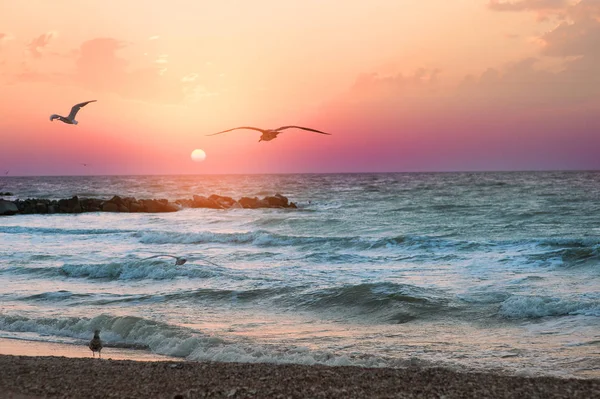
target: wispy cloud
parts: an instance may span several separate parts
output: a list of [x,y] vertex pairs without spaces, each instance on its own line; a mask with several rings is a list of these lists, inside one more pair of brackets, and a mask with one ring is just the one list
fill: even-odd
[[515,11],[538,10],[550,10],[563,9],[571,3],[567,0],[493,0],[489,0],[488,6],[490,9],[498,11]]
[[158,64],[167,64],[168,62],[168,55],[166,54],[162,54],[158,56],[158,57],[154,62]]
[[196,80],[197,79],[199,75],[196,73],[191,73],[185,76],[180,80],[183,82],[192,82]]
[[48,46],[52,39],[56,38],[58,34],[56,31],[50,31],[40,35],[32,40],[27,44],[27,48],[30,53],[36,58],[40,58],[42,55],[44,49]]
[[150,40],[157,40],[161,37],[158,35],[153,35],[155,36],[151,36],[147,39]]

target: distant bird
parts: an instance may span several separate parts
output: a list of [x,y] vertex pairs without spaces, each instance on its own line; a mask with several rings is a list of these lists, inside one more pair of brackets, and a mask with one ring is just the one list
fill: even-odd
[[165,256],[175,258],[176,262],[175,261],[175,265],[182,265],[186,263],[187,261],[187,259],[180,257],[175,256],[166,254],[160,254],[158,255],[150,256],[150,257],[142,259],[143,260],[145,260],[153,258]]
[[93,100],[89,101],[77,104],[72,107],[70,112],[68,116],[66,117],[56,114],[52,114],[50,117],[50,121],[53,121],[54,119],[58,119],[63,122],[67,124],[71,124],[78,125],[78,121],[74,120],[79,110],[86,105],[97,100]]
[[[157,254],[159,255],[154,255],[147,258],[141,259],[144,260],[165,256],[174,258],[176,260],[175,265],[182,265],[186,263],[188,259],[181,257],[176,256],[167,254]],[[220,267],[220,265],[203,258],[202,260],[215,266]]]
[[85,167],[89,166],[89,164],[83,163],[80,164],[83,165]]
[[101,351],[103,347],[102,342],[99,336],[99,330],[95,330],[93,339],[89,342],[89,347],[93,354],[93,357],[95,357],[95,352],[99,352],[99,358],[101,358]]
[[4,174],[7,175],[8,175],[8,174],[10,170],[6,170]]
[[315,132],[321,134],[330,135],[332,134],[313,129],[299,126],[295,126],[285,126],[275,129],[264,129],[253,127],[246,126],[242,127],[238,127],[231,129],[225,130],[217,133],[206,135],[211,136],[235,130],[242,129],[246,129],[258,131],[262,133],[259,141],[268,141],[272,140],[276,138],[278,134],[282,133],[282,131],[286,129],[293,128],[305,130]]

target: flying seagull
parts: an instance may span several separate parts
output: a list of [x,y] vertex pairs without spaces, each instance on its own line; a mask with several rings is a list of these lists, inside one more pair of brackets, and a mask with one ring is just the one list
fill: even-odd
[[99,352],[99,358],[101,358],[102,342],[99,336],[99,330],[95,330],[93,339],[89,342],[89,347],[93,354],[93,357],[95,357],[95,352]]
[[70,112],[68,116],[66,117],[56,114],[52,114],[50,117],[50,121],[53,121],[54,119],[58,119],[63,122],[67,124],[72,124],[77,125],[78,121],[74,120],[79,110],[86,105],[97,100],[92,100],[90,101],[84,102],[77,104],[72,107]]
[[8,175],[8,174],[10,171],[11,170],[6,170],[4,174],[7,175]]
[[153,258],[165,256],[174,258],[176,260],[175,265],[182,265],[186,263],[187,261],[187,259],[180,257],[175,256],[166,254],[161,254],[157,255],[151,256],[150,257],[142,259],[143,260],[145,260]]
[[[175,265],[182,265],[186,263],[188,259],[178,256],[171,255],[167,254],[157,254],[159,255],[154,255],[147,258],[141,259],[144,260],[165,256],[174,258],[176,260]],[[220,266],[215,263],[203,258],[202,260],[215,266],[220,267]]]
[[81,165],[85,167],[89,166],[89,164],[85,163],[81,163]]
[[315,132],[321,134],[330,135],[332,134],[313,129],[299,126],[290,126],[285,126],[275,129],[263,129],[254,127],[244,126],[226,130],[217,133],[206,135],[211,136],[235,130],[242,129],[246,129],[258,131],[262,133],[259,141],[268,141],[272,140],[276,138],[278,134],[282,133],[283,130],[291,128],[301,129],[303,130]]

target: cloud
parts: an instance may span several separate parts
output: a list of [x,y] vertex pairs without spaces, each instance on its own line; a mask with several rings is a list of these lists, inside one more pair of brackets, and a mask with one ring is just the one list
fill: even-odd
[[438,77],[441,71],[437,69],[420,68],[411,75],[406,76],[400,73],[390,76],[384,76],[377,73],[365,73],[358,76],[350,91],[354,97],[365,99],[368,98],[377,98],[394,97],[399,93],[406,95],[422,95],[427,92],[435,91],[435,86]]
[[552,10],[563,9],[570,4],[568,0],[515,0],[511,1],[503,0],[490,0],[488,4],[489,8],[496,11],[513,11],[548,10]]
[[157,35],[153,35],[155,36],[151,36],[147,39],[151,41],[153,40],[157,40],[161,37]]
[[195,81],[198,77],[199,75],[196,73],[192,73],[185,76],[180,80],[183,82],[191,82]]
[[186,91],[192,86],[192,82],[183,80],[179,77],[169,76],[165,67],[167,63],[167,54],[160,55],[153,65],[143,68],[130,69],[126,60],[119,55],[119,51],[123,50],[126,46],[124,42],[111,38],[97,38],[84,42],[81,46],[76,63],[76,69],[75,80],[83,86],[91,90],[115,92],[123,97],[145,101],[165,103],[177,103],[183,101],[187,96]]
[[595,0],[584,0],[574,5],[569,7],[565,11],[565,21],[561,22],[557,27],[541,36],[540,40],[543,44],[543,55],[562,57],[575,56],[583,56],[596,58],[600,59],[600,2]]
[[53,31],[50,31],[35,38],[28,43],[27,46],[28,51],[36,58],[41,58],[43,50],[47,47],[51,40],[57,36],[57,32]]

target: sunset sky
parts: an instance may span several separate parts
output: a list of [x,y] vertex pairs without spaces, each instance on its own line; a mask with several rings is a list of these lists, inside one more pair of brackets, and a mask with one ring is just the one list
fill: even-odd
[[[5,0],[0,5],[0,173],[10,169],[10,175],[157,174],[509,170],[573,169],[600,169],[600,0],[301,0],[222,0],[121,1]],[[292,124],[307,126],[333,133],[331,137],[297,130],[288,130],[273,141],[258,143],[259,132],[237,131],[211,137],[204,135],[241,125],[275,128]],[[79,111],[77,127],[48,119],[51,113],[66,115],[74,103],[98,100]],[[208,154],[204,162],[193,162],[190,153],[201,148]]]

